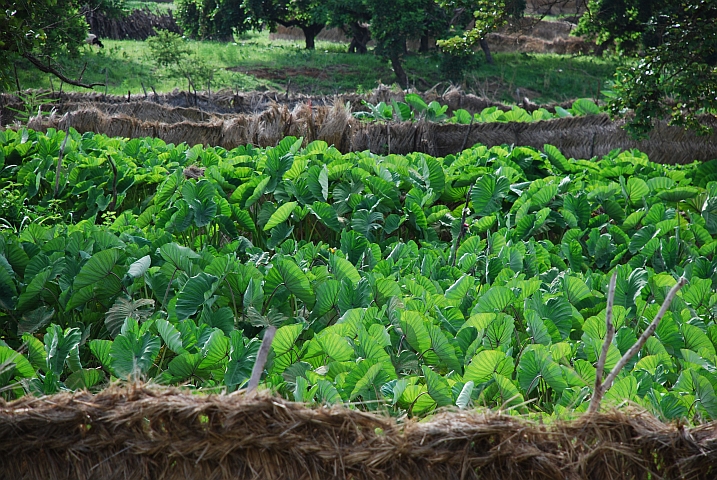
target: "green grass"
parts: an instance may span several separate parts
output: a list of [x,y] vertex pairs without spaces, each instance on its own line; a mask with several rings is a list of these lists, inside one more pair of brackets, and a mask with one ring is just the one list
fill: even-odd
[[124,2],[124,8],[129,11],[136,9],[143,9],[148,8],[151,12],[165,13],[176,8],[172,1],[166,2],[165,0],[164,2],[136,0],[128,0]]
[[[233,43],[187,41],[195,52],[216,70],[210,89],[229,88],[242,91],[261,89],[285,90],[290,77],[290,91],[319,94],[331,94],[369,91],[381,83],[391,84],[395,81],[389,63],[372,54],[358,55],[345,53],[346,45],[318,40],[315,52],[303,49],[303,41],[270,41],[266,32],[243,35]],[[464,90],[498,101],[511,103],[517,100],[516,89],[521,88],[521,94],[540,104],[582,97],[595,97],[606,81],[611,79],[619,60],[614,58],[576,57],[546,54],[496,53],[494,65],[481,64],[477,70],[468,72],[462,86]],[[61,59],[66,75],[76,78],[87,64],[82,81],[104,83],[106,73],[108,82],[107,94],[142,95],[142,83],[149,93],[152,87],[161,92],[187,88],[186,80],[171,76],[166,69],[155,67],[145,42],[104,40],[105,48],[101,51],[84,46],[80,57]],[[404,64],[411,83],[421,91],[437,85],[440,92],[451,84],[439,70],[440,56],[436,53],[425,55],[409,54]],[[18,77],[21,89],[33,88],[60,89],[59,80],[38,72],[28,64],[18,62]],[[63,90],[84,90],[64,85]],[[105,87],[95,87],[95,91],[104,92]]]

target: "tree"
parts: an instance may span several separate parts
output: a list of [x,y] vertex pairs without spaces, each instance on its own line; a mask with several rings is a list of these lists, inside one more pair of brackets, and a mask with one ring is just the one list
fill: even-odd
[[717,113],[717,6],[717,0],[591,0],[585,13],[581,19],[577,33],[595,36],[599,44],[614,47],[618,52],[637,54],[637,58],[627,66],[618,69],[613,87],[613,94],[608,104],[611,115],[625,117],[631,110],[635,115],[628,118],[626,129],[634,135],[645,136],[658,120],[670,117],[670,124],[705,132],[709,130],[698,120],[699,113]]
[[72,79],[66,76],[55,60],[59,54],[76,54],[87,36],[87,27],[82,10],[82,2],[75,0],[20,0],[16,1],[0,0],[0,74],[0,88],[7,88],[12,84],[10,68],[18,58],[24,58],[41,71],[55,75],[66,83],[87,88],[102,84],[87,84],[78,79]]
[[298,27],[304,32],[306,49],[314,49],[316,37],[326,25],[328,20],[328,10],[324,1],[318,0],[244,0],[244,7],[249,15],[246,22],[259,29],[266,26],[271,30],[275,29],[277,24],[286,27]]
[[420,38],[426,33],[430,12],[434,11],[434,0],[394,0],[388,9],[385,0],[365,0],[371,14],[370,29],[372,38],[376,41],[376,54],[385,57],[390,61],[398,83],[403,88],[408,88],[408,78],[402,66],[402,60],[406,50],[406,40]]
[[207,39],[222,41],[230,41],[235,33],[242,33],[251,27],[246,23],[249,14],[244,7],[244,0],[175,0],[177,21],[185,34],[192,38]]
[[357,53],[364,54],[368,52],[367,45],[370,40],[370,32],[368,26],[371,20],[371,12],[365,0],[328,0],[325,2],[328,13],[328,24],[333,27],[340,28],[347,36],[351,35],[351,41],[347,51],[350,53]]
[[438,46],[447,53],[460,56],[465,55],[473,50],[476,44],[480,45],[485,54],[487,63],[493,64],[493,59],[485,36],[506,24],[511,20],[515,20],[521,17],[526,7],[526,0],[500,0],[496,1],[482,0],[475,1],[465,0],[440,0],[441,7],[454,11],[454,17],[461,15],[466,11],[473,11],[473,24],[461,34],[445,40],[438,40]]

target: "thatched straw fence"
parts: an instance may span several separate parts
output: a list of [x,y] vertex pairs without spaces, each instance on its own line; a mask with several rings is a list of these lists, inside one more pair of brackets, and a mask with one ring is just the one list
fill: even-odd
[[[613,122],[605,114],[526,123],[499,123],[464,125],[420,121],[414,122],[364,123],[352,117],[351,112],[361,108],[361,99],[374,103],[402,98],[403,93],[381,88],[366,96],[312,97],[271,92],[237,93],[226,91],[196,96],[179,92],[127,102],[126,98],[114,96],[63,94],[54,105],[58,114],[31,120],[28,127],[38,130],[75,128],[79,132],[95,132],[118,137],[157,137],[169,142],[221,146],[229,149],[248,143],[260,146],[274,146],[284,137],[290,135],[304,138],[306,143],[320,138],[343,152],[369,150],[375,153],[405,154],[416,151],[438,156],[456,153],[473,144],[530,146],[540,149],[547,143],[558,147],[566,157],[581,158],[601,157],[614,149],[639,149],[655,162],[669,164],[689,163],[695,160],[708,161],[717,158],[717,116],[704,116],[702,122],[713,129],[713,135],[701,136],[663,123],[658,125],[647,140],[635,141],[621,129],[623,122]],[[451,90],[442,95],[423,95],[430,100],[436,98],[452,111],[459,108],[477,112],[492,104],[484,99]],[[16,97],[0,94],[0,112],[6,119],[18,105]],[[528,110],[536,107],[527,103]]]
[[166,30],[176,33],[181,33],[181,30],[177,24],[170,9],[167,13],[157,13],[146,9],[135,9],[125,16],[117,17],[109,17],[100,11],[89,9],[85,12],[85,18],[89,26],[89,31],[102,39],[126,40],[145,40],[149,37],[156,35],[156,30]]
[[35,480],[96,479],[314,479],[451,479],[515,480],[537,479],[713,479],[717,474],[717,424],[688,428],[663,424],[648,414],[614,412],[546,425],[495,413],[459,412],[442,413],[424,423],[410,420],[400,424],[388,417],[343,408],[310,408],[269,396],[219,395],[196,395],[172,389],[153,389],[137,386],[126,388],[111,388],[96,395],[87,393],[63,394],[40,398],[27,397],[11,403],[0,402],[0,470],[3,478]]

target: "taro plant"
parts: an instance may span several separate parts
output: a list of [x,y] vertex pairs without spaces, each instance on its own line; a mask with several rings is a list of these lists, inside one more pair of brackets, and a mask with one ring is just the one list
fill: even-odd
[[[101,388],[108,380],[142,378],[209,391],[246,388],[254,370],[254,385],[303,402],[326,404],[342,403],[404,415],[426,415],[441,407],[469,408],[476,406],[559,415],[587,410],[594,392],[600,357],[609,372],[636,344],[681,276],[687,279],[649,339],[626,361],[603,402],[631,401],[666,419],[708,420],[717,417],[714,389],[717,339],[716,183],[710,180],[711,165],[668,166],[652,164],[640,151],[615,152],[594,160],[566,159],[556,147],[476,146],[441,159],[422,154],[379,156],[367,152],[344,154],[320,141],[302,147],[301,139],[287,138],[274,148],[241,147],[233,150],[167,145],[157,141],[108,139],[97,135],[80,136],[71,131],[66,176],[57,199],[67,205],[72,190],[83,182],[74,209],[44,222],[28,222],[0,232],[0,390],[6,398],[82,388]],[[43,134],[2,132],[3,182],[39,207],[52,187],[53,155],[38,155]],[[113,197],[112,180],[95,179],[89,172],[107,172],[110,157],[117,168],[117,202],[112,216],[96,200]],[[48,163],[34,196],[25,178]],[[608,308],[608,279],[615,274],[613,308]],[[611,311],[615,336],[607,338],[607,311]],[[270,348],[259,348],[274,333]]]

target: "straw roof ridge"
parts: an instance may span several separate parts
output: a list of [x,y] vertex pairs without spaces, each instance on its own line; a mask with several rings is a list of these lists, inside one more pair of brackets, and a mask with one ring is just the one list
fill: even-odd
[[409,419],[401,422],[387,416],[344,407],[309,407],[265,394],[198,395],[176,389],[137,384],[111,387],[95,395],[86,392],[64,393],[41,398],[27,397],[8,403],[0,400],[0,470],[5,478],[48,479],[192,478],[381,479],[397,478],[566,479],[678,478],[713,479],[717,465],[717,423],[691,428],[665,424],[642,410],[617,411],[542,424],[528,419],[489,412],[445,411],[423,421]]

